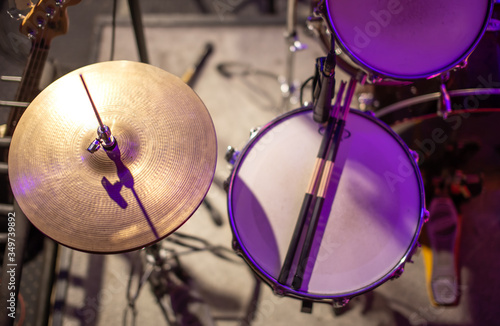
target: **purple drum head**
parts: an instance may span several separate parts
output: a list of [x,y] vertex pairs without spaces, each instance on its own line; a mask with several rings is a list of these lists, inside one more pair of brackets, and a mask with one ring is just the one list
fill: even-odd
[[473,50],[485,31],[491,14],[492,4],[491,0],[422,0],[418,1],[408,0],[327,0],[327,15],[334,34],[339,44],[354,61],[374,73],[399,79],[427,78],[441,73],[461,63]]

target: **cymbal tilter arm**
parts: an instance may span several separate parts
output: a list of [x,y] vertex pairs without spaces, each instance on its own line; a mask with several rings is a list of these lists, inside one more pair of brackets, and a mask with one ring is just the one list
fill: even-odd
[[115,138],[112,136],[111,131],[108,126],[104,125],[102,121],[95,105],[86,84],[82,74],[79,74],[80,77],[87,94],[92,105],[95,114],[99,124],[97,131],[98,137],[91,143],[87,149],[91,153],[95,152],[100,149],[101,144],[105,150],[112,150],[116,144]]

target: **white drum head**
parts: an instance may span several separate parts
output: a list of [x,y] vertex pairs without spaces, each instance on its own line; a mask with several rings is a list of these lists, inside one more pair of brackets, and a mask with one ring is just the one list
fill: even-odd
[[[326,200],[302,286],[298,291],[287,289],[293,295],[317,299],[349,296],[372,288],[384,281],[404,262],[414,246],[421,227],[423,206],[423,189],[420,175],[406,147],[379,123],[362,113],[351,110],[337,158],[331,188],[338,186],[335,197],[329,196]],[[254,269],[271,283],[276,283],[289,245],[322,137],[318,132],[318,126],[313,120],[310,110],[300,110],[265,128],[245,149],[235,167],[229,191],[229,212],[235,238],[247,260]],[[288,284],[293,276],[291,272]]]
[[330,24],[339,43],[353,60],[372,71],[386,76],[403,79],[426,78],[440,73],[457,65],[468,56],[484,33],[490,16],[492,3],[488,0],[326,0],[327,12]]

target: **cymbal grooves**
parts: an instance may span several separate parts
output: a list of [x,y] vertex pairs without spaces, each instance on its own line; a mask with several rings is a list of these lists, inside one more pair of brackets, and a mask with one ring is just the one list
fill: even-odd
[[[14,193],[21,207],[32,223],[51,238],[69,247],[88,252],[112,253],[136,249],[153,243],[173,232],[191,216],[201,203],[209,188],[215,171],[217,148],[215,130],[207,109],[195,93],[177,77],[156,67],[140,63],[124,61],[112,61],[87,66],[65,75],[45,89],[30,105],[21,119],[13,137],[9,157],[9,174]],[[91,141],[96,138],[98,124],[87,96],[79,80],[80,72],[84,76],[90,92],[104,124],[109,127],[119,146],[112,151],[99,150],[92,154],[86,150]]]

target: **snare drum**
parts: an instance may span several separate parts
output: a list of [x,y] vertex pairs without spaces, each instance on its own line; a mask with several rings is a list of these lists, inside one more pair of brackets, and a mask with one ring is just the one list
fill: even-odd
[[326,16],[331,29],[339,45],[354,62],[374,74],[403,80],[432,77],[450,69],[464,61],[473,50],[485,31],[491,15],[493,4],[492,0],[376,0],[326,0]]
[[[234,238],[234,248],[257,274],[279,294],[310,301],[345,302],[351,297],[370,290],[402,272],[402,267],[412,254],[422,226],[425,209],[422,180],[414,158],[402,140],[388,127],[370,115],[356,110],[350,111],[334,168],[334,177],[324,204],[311,254],[305,268],[304,280],[300,289],[296,290],[290,287],[297,261],[293,263],[289,279],[285,284],[279,284],[277,280],[284,261],[322,138],[322,128],[314,122],[310,108],[300,108],[277,118],[262,128],[249,142],[238,156],[230,180],[228,192],[228,210]],[[302,246],[299,242],[296,259]]]

